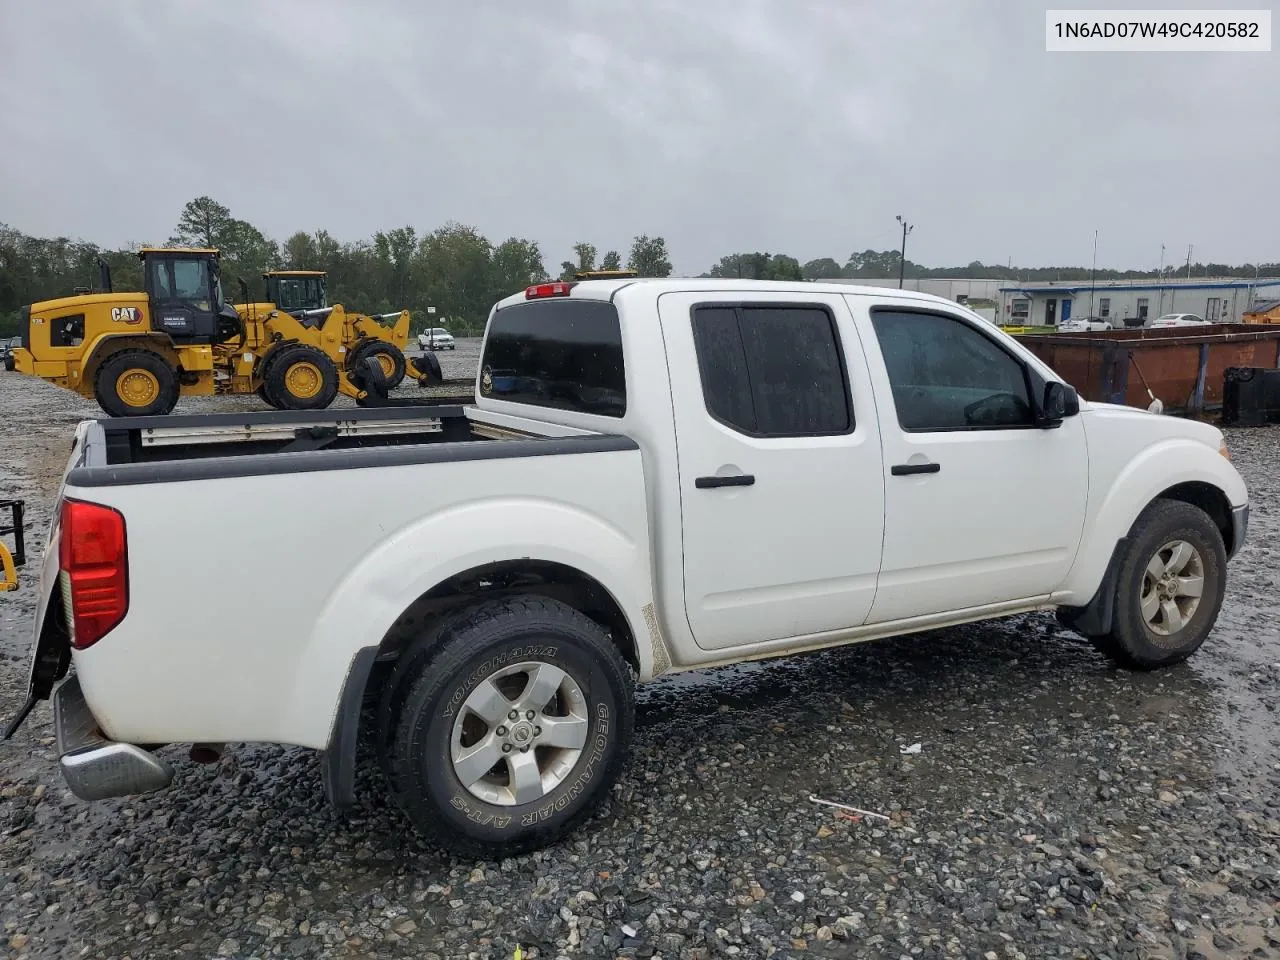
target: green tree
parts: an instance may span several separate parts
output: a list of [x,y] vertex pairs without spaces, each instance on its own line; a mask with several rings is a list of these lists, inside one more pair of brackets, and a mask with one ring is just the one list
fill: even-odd
[[641,277],[669,277],[672,269],[664,238],[660,237],[649,238],[646,234],[635,237],[631,249],[628,262],[629,268],[636,271]]
[[600,270],[615,271],[621,269],[621,257],[618,251],[614,250],[606,252],[601,262]]
[[229,208],[206,196],[202,196],[189,201],[181,211],[176,229],[169,242],[173,245],[194,246],[210,248],[222,247],[233,219]]
[[724,257],[709,271],[708,276],[720,278],[738,278],[762,280],[799,280],[804,279],[799,262],[795,258],[785,255],[771,255],[767,253],[755,252],[735,254]]
[[493,249],[490,260],[490,291],[488,297],[490,304],[547,278],[540,250],[536,242],[513,237],[507,239]]
[[577,261],[577,270],[584,272],[592,271],[596,269],[595,265],[597,254],[597,249],[594,245],[584,242],[580,242],[575,244],[573,248]]
[[283,268],[295,270],[322,269],[318,266],[320,259],[315,238],[309,234],[299,231],[291,235],[282,245],[281,257]]
[[489,243],[475,228],[451,221],[423,238],[419,248],[417,261],[425,279],[426,305],[435,305],[441,319],[447,319],[467,330],[476,329],[484,320],[492,303],[490,271],[492,251]]
[[842,277],[841,267],[833,258],[825,257],[806,262],[802,269],[803,278],[809,280],[824,280],[837,279]]

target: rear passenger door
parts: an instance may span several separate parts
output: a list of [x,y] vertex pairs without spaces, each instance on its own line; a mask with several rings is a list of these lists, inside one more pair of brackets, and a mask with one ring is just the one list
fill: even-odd
[[685,608],[692,633],[700,648],[718,650],[851,628],[864,623],[874,598],[883,534],[884,485],[879,435],[865,361],[846,305],[839,295],[753,295],[742,299],[714,294],[670,293],[658,298],[672,388],[682,516]]
[[883,622],[1047,596],[1063,582],[1074,560],[1082,531],[1088,494],[1088,454],[1081,416],[1070,416],[1051,429],[1036,425],[1031,393],[1038,388],[1019,358],[985,322],[927,304],[876,303],[873,297],[848,298],[865,344],[879,408],[885,461],[885,546],[871,623]]

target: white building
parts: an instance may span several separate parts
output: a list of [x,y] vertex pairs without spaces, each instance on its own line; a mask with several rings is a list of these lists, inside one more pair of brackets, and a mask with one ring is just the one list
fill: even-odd
[[[1000,302],[1002,286],[1007,285],[1007,281],[984,279],[920,279],[906,278],[903,282],[903,289],[911,290],[939,296],[964,304],[972,300],[987,300]],[[821,282],[843,283],[855,285],[898,288],[898,278],[866,279],[857,278],[828,280]]]
[[1114,327],[1148,325],[1158,316],[1170,313],[1190,313],[1212,322],[1240,323],[1243,315],[1257,302],[1280,297],[1280,279],[1195,279],[1138,280],[1078,281],[1006,282],[998,287],[998,322],[1008,325],[1054,326],[1072,317],[1092,317],[1107,321]]

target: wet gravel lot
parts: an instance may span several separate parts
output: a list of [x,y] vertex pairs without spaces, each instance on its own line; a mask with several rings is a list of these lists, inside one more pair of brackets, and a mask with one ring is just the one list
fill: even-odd
[[[633,761],[600,817],[557,848],[500,862],[457,862],[422,844],[382,795],[381,777],[367,754],[361,763],[358,810],[339,820],[324,805],[315,755],[295,748],[236,745],[219,763],[199,766],[171,748],[178,775],[171,789],[153,796],[87,805],[73,799],[56,773],[50,707],[42,703],[13,741],[0,745],[0,957],[511,957],[517,945],[535,957],[1108,957],[1215,958],[1280,955],[1280,753],[1275,711],[1280,700],[1280,603],[1273,546],[1280,519],[1280,430],[1230,431],[1229,443],[1254,497],[1250,542],[1230,568],[1226,608],[1204,649],[1185,666],[1147,675],[1118,671],[1048,616],[1031,616],[780,661],[665,679],[642,690]],[[0,497],[25,497],[38,554],[73,424],[97,408],[55,388],[0,370]],[[36,571],[29,565],[21,591],[0,596],[0,718],[12,715],[24,694]],[[883,813],[890,819],[851,819],[808,800],[811,795]],[[253,399],[184,400],[178,411],[259,408]],[[474,342],[443,358],[447,376],[474,372]]]

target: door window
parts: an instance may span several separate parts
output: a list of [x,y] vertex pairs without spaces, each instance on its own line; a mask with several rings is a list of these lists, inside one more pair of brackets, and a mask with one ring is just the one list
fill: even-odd
[[821,306],[732,304],[696,306],[692,312],[694,340],[706,409],[715,419],[741,433],[761,437],[837,435],[851,432],[854,424],[844,363],[833,316]]
[[899,423],[906,432],[917,432],[1032,427],[1036,424],[1023,365],[991,339],[961,320],[936,314],[890,310],[873,310],[872,319],[890,382]]

